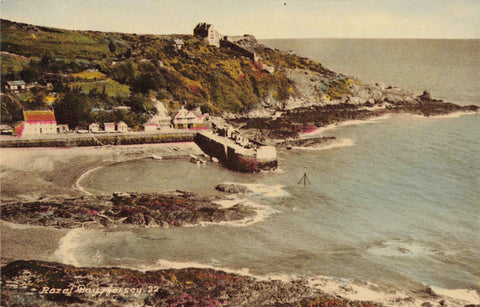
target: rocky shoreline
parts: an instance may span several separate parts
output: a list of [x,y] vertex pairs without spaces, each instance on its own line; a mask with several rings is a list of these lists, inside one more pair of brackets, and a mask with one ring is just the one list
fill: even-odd
[[111,229],[136,226],[141,227],[161,227],[166,228],[174,226],[198,225],[203,222],[216,223],[222,222],[239,221],[256,216],[255,210],[239,203],[227,208],[215,203],[225,199],[218,197],[201,197],[192,193],[181,191],[168,192],[170,193],[153,194],[114,193],[112,198],[99,197],[58,199],[30,202],[16,202],[2,205],[2,214],[1,219],[12,223],[63,228],[106,228]]
[[[402,305],[431,307],[436,306],[461,306],[472,307],[476,305],[461,304],[462,300],[450,299],[436,292],[431,287],[422,287],[408,294],[381,288],[373,284],[353,285],[337,285],[338,289],[333,291],[331,282],[327,279],[287,279],[263,278],[228,272],[211,268],[193,268],[153,270],[141,271],[116,267],[107,268],[77,267],[52,262],[19,260],[10,263],[2,267],[1,302],[2,306],[60,306],[71,305],[80,307],[87,306],[268,306],[310,306],[327,307],[353,306],[364,307]],[[372,291],[377,292],[375,302],[368,299],[348,299],[349,295],[364,297],[372,296]]]
[[348,96],[344,99],[334,102],[316,104],[300,101],[294,107],[284,106],[270,109],[270,115],[263,114],[259,116],[236,116],[229,119],[232,124],[254,140],[271,144],[278,144],[288,146],[287,139],[299,139],[303,132],[351,120],[366,120],[387,114],[404,113],[429,117],[449,114],[457,112],[478,112],[479,107],[475,105],[464,106],[451,103],[438,99],[431,98],[429,92],[426,91],[421,95],[415,97],[396,88],[381,89],[377,87],[353,85],[357,90],[357,96]]
[[86,306],[251,306],[382,306],[372,302],[352,301],[328,295],[308,285],[307,281],[261,281],[254,278],[212,269],[202,269],[196,268],[149,271],[144,272],[120,268],[81,268],[55,263],[36,261],[16,261],[2,267],[2,306],[63,306],[67,305]]

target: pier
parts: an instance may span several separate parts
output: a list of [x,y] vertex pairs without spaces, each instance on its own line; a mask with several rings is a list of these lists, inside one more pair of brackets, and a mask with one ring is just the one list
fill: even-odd
[[194,138],[195,143],[207,154],[216,158],[228,168],[236,171],[247,172],[257,172],[263,170],[272,170],[278,168],[278,162],[276,150],[275,146],[266,146],[238,136],[233,135],[227,136],[223,136],[210,131],[203,131],[197,133]]

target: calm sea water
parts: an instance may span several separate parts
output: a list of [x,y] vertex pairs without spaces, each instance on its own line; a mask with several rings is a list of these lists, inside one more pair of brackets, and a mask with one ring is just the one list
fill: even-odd
[[[161,259],[173,262],[192,262],[219,267],[237,269],[247,268],[254,274],[288,274],[306,276],[324,275],[404,286],[416,286],[420,283],[451,289],[477,289],[479,272],[480,160],[480,114],[444,119],[428,119],[399,114],[383,120],[357,125],[342,126],[322,133],[343,139],[348,146],[321,150],[303,150],[279,151],[280,171],[255,174],[238,174],[213,163],[198,167],[186,161],[177,162],[144,160],[115,165],[92,172],[81,184],[88,190],[97,192],[126,191],[152,191],[179,189],[210,193],[217,184],[228,181],[250,184],[258,193],[242,197],[270,207],[265,220],[247,227],[219,226],[165,229],[152,228],[118,233],[104,233],[96,231],[73,232],[63,240],[64,249],[58,256],[67,256],[66,261],[83,265],[121,265],[135,267],[155,267]],[[433,95],[463,104],[480,103],[480,44],[478,40],[459,41],[425,40],[323,40],[281,40],[263,42],[272,47],[288,50],[319,60],[331,69],[369,81],[382,81],[420,92],[429,88]],[[311,184],[306,186],[297,184],[304,172],[305,165]]]

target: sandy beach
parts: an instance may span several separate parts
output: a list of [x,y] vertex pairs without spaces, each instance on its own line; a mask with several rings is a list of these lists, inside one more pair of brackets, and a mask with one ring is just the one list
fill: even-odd
[[190,154],[197,155],[203,154],[196,144],[192,142],[186,143],[164,143],[160,144],[93,147],[49,148],[0,148],[0,174],[2,182],[2,192],[1,197],[3,202],[19,199],[32,200],[47,197],[81,196],[84,192],[77,189],[77,182],[81,175],[95,168],[121,162],[152,157],[168,159],[173,158],[188,158]]

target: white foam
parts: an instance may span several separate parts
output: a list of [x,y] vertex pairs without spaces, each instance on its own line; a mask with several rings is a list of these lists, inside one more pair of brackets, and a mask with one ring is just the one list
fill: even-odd
[[354,140],[349,138],[342,138],[326,145],[320,145],[308,147],[302,147],[298,146],[292,147],[293,149],[306,150],[313,150],[317,151],[320,150],[325,150],[342,147],[346,147],[353,146],[354,144]]
[[[269,215],[270,207],[265,205],[261,205],[257,203],[248,200],[242,199],[241,202],[237,202],[237,204],[242,204],[242,205],[251,207],[256,212],[255,216],[251,217],[247,217],[243,219],[234,221],[207,222],[200,222],[198,225],[202,226],[212,226],[216,225],[223,226],[230,226],[243,227],[252,225],[260,222],[265,220],[265,218]],[[197,225],[189,225],[192,227]]]
[[430,287],[434,293],[441,297],[427,298],[417,297],[415,293],[411,293],[404,290],[396,289],[391,289],[391,286],[386,287],[382,287],[376,284],[369,282],[355,282],[324,276],[318,276],[308,280],[310,286],[321,290],[326,293],[351,300],[372,301],[387,306],[420,306],[425,303],[435,304],[444,299],[446,306],[463,306],[467,304],[480,304],[480,298],[478,294],[475,290],[461,289],[443,289],[435,287]]
[[[318,276],[309,280],[309,285],[314,288],[322,290],[323,292],[351,300],[373,301],[379,303],[390,306],[399,305],[401,301],[409,297],[409,295],[401,291],[382,291],[379,286],[372,283],[366,283],[361,285],[352,283],[352,282],[325,276]],[[398,302],[395,304],[391,303]]]
[[299,278],[297,276],[285,274],[279,274],[257,275],[252,274],[248,268],[235,269],[207,264],[200,263],[194,262],[180,262],[164,260],[161,259],[157,261],[155,265],[151,266],[141,266],[137,269],[141,271],[146,271],[166,269],[184,269],[189,268],[212,269],[222,271],[227,273],[241,275],[250,277],[260,281],[279,280],[285,282],[289,282],[293,280],[297,280]]
[[[447,306],[463,306],[466,304],[480,304],[480,298],[476,291],[464,289],[443,289],[435,287],[431,287],[435,294],[439,295],[440,297],[431,298],[430,302],[428,298],[416,297],[416,293],[412,293],[399,289],[393,289],[389,286],[382,287],[374,283],[369,282],[353,281],[348,279],[325,276],[316,276],[307,280],[309,286],[322,291],[327,294],[350,300],[370,301],[387,306],[420,306],[424,303],[434,303],[444,300]],[[248,268],[235,269],[194,262],[179,262],[164,260],[158,260],[154,266],[140,266],[134,269],[142,271],[158,270],[165,269],[183,269],[190,268],[211,269],[223,271],[227,273],[236,274],[253,278],[260,281],[279,280],[285,282],[289,282],[299,280],[299,276],[284,274],[270,274],[261,276],[252,274]]]
[[475,304],[480,304],[480,297],[478,293],[474,290],[462,289],[445,289],[437,287],[432,286],[431,289],[437,294],[455,301],[460,305]]
[[75,266],[80,266],[80,262],[76,259],[75,254],[81,244],[84,240],[84,235],[87,230],[82,228],[77,228],[68,232],[65,236],[61,238],[59,242],[59,246],[54,253],[54,257],[57,259],[55,260],[65,264],[69,264]]
[[374,255],[388,257],[419,257],[433,254],[432,251],[418,243],[415,242],[409,243],[398,241],[387,241],[389,242],[384,242],[379,246],[369,248],[368,252]]
[[384,115],[372,117],[368,119],[364,120],[349,120],[341,122],[334,124],[326,125],[328,126],[318,128],[314,131],[306,135],[302,138],[311,138],[313,134],[314,135],[320,134],[320,135],[327,131],[336,129],[342,127],[355,125],[366,124],[378,123],[378,122],[386,120],[390,118],[392,114],[384,114]]
[[93,195],[93,194],[89,192],[80,185],[81,181],[91,173],[99,169],[103,168],[103,166],[99,166],[89,170],[81,175],[77,180],[75,184],[75,188],[80,191],[88,195]]
[[230,208],[238,204],[242,204],[243,200],[235,196],[233,196],[227,199],[222,199],[214,201],[212,202],[215,204],[219,205],[223,208]]
[[470,111],[464,112],[466,111],[461,111],[459,112],[455,112],[447,114],[437,115],[430,116],[418,115],[411,115],[414,117],[425,119],[443,119],[458,118],[465,115],[474,115],[479,113],[474,111]]
[[240,269],[233,269],[229,268],[217,267],[212,265],[193,262],[175,262],[164,260],[158,260],[154,267],[156,270],[161,269],[179,269],[192,268],[211,269],[220,270],[228,273],[237,274],[245,276],[255,277],[248,271],[250,270],[246,268]]
[[283,190],[284,186],[279,184],[275,185],[270,185],[259,183],[243,183],[225,182],[225,184],[229,184],[240,185],[248,188],[252,193],[274,198],[279,197],[285,197],[290,195],[289,193]]

